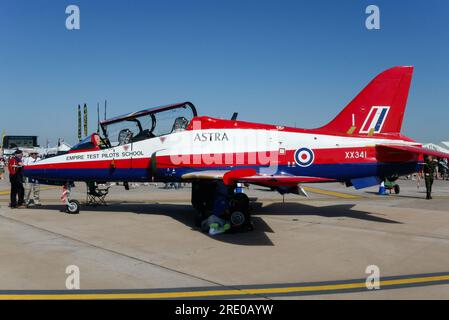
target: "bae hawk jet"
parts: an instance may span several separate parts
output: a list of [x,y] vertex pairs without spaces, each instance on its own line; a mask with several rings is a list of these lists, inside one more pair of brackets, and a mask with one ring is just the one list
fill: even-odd
[[[236,226],[246,225],[249,220],[249,199],[245,194],[235,191],[240,184],[252,184],[271,188],[283,194],[288,193],[305,194],[301,183],[340,182],[358,189],[376,185],[386,178],[392,178],[417,172],[423,163],[423,154],[449,158],[447,154],[423,148],[421,144],[400,133],[413,71],[412,66],[398,66],[384,71],[376,77],[328,124],[316,129],[304,129],[275,125],[255,123],[237,120],[237,113],[230,119],[220,119],[207,116],[198,116],[195,106],[190,101],[140,111],[101,121],[101,134],[93,134],[64,154],[43,160],[25,167],[24,175],[45,182],[63,184],[68,192],[74,182],[98,183],[113,182],[192,182],[192,204],[205,218],[217,199],[217,191],[224,186],[228,193],[227,200],[231,223]],[[79,213],[80,203],[67,196],[66,203],[68,213]]]

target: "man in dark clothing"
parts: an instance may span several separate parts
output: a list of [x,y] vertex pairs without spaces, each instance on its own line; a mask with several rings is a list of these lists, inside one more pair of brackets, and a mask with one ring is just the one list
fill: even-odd
[[14,153],[14,157],[10,158],[8,166],[11,186],[11,190],[10,207],[13,208],[25,208],[24,203],[24,196],[23,177],[23,173],[22,171],[23,165],[22,161],[23,155],[22,151],[18,150]]
[[426,190],[427,196],[426,194],[426,199],[432,199],[431,195],[435,169],[437,164],[433,160],[432,156],[425,156],[424,160],[425,160],[423,167],[424,176],[425,180]]

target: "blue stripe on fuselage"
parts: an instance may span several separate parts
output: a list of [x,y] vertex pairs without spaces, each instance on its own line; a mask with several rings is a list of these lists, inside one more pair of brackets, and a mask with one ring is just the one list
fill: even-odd
[[[280,166],[271,172],[265,172],[272,174],[283,174],[301,176],[308,176],[334,179],[338,181],[347,181],[351,179],[363,177],[374,176],[384,177],[396,174],[401,175],[405,175],[417,172],[420,168],[420,164],[416,162],[409,162],[407,163],[368,163],[346,164],[318,164],[307,167],[298,167]],[[108,169],[28,169],[24,172],[25,176],[39,179],[45,179],[69,181],[120,181],[139,182],[150,181],[150,169],[146,168],[140,169],[117,169],[112,170]],[[248,166],[232,167],[227,166],[211,168],[209,167],[195,168],[171,168],[157,169],[157,181],[179,181],[182,175],[187,173],[212,170],[230,170],[242,168],[249,168],[260,169],[260,166]]]

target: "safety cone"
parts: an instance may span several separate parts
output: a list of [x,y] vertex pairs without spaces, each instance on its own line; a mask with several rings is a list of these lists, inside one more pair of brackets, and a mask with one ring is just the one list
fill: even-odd
[[383,180],[380,185],[378,194],[381,195],[387,195],[386,189],[385,187],[385,183]]

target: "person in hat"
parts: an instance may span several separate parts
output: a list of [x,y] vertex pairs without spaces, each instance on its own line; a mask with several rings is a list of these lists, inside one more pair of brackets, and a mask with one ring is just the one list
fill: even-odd
[[25,208],[24,203],[24,198],[23,175],[23,164],[22,160],[23,156],[23,152],[20,150],[16,150],[13,157],[9,160],[8,167],[10,181],[11,185],[10,202],[10,208]]
[[[40,188],[39,183],[36,179],[30,178],[26,178],[25,181],[25,202],[27,206],[31,206],[33,205],[40,206]],[[26,158],[24,162],[25,165],[29,165],[36,162],[40,160],[40,159],[37,152],[33,151],[28,155],[30,156]]]

